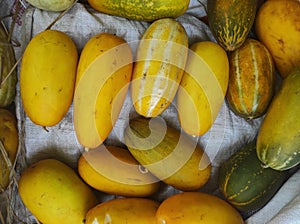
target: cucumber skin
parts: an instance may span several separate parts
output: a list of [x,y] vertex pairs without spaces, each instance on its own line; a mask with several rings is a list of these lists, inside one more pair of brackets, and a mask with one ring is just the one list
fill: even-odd
[[269,200],[273,197],[290,175],[290,172],[286,171],[279,171],[269,168],[265,168],[257,156],[256,151],[255,141],[253,141],[244,145],[226,161],[219,167],[219,176],[218,178],[219,188],[222,194],[230,204],[231,204],[239,211],[246,214],[258,210],[268,203]]

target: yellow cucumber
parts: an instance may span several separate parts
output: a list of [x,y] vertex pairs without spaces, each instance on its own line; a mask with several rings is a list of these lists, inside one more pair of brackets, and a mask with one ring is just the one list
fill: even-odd
[[61,121],[68,111],[73,99],[75,81],[76,77],[76,68],[78,60],[78,54],[76,46],[72,39],[68,35],[63,32],[55,30],[45,30],[33,37],[27,46],[23,55],[20,73],[20,90],[23,106],[25,111],[28,116],[35,124],[43,126],[53,126],[57,124]]
[[196,42],[191,46],[185,72],[178,91],[177,98],[178,114],[181,126],[185,132],[191,135],[199,136],[205,134],[212,126],[220,110],[225,97],[228,84],[229,72],[229,65],[227,55],[224,49],[216,43],[209,41]]
[[90,187],[86,185],[73,169],[64,163],[55,159],[43,159],[31,165],[24,170],[21,175],[18,186],[18,190],[23,203],[27,208],[41,223],[48,224],[55,224],[59,223],[70,224],[84,224],[84,218],[89,209],[90,209],[98,203],[96,196]]
[[300,15],[300,0],[276,0],[270,1],[264,1],[257,13],[254,26],[257,37],[269,50],[274,60],[277,69],[282,78],[284,78],[291,73],[293,69],[300,66]]
[[99,33],[92,37],[86,44],[83,49],[78,63],[76,85],[74,97],[74,125],[77,138],[80,144],[88,148],[94,148],[103,143],[110,133],[118,117],[124,102],[132,75],[132,62],[133,58],[131,49],[127,42],[122,38],[109,33]]
[[100,223],[107,224],[111,223],[138,224],[152,224],[156,223],[155,220],[155,214],[160,203],[152,199],[144,198],[137,198],[131,197],[129,198],[118,198],[109,200],[99,204],[88,211],[86,218],[85,224],[95,224]]
[[152,23],[145,32],[138,47],[137,54],[137,60],[134,66],[133,74],[132,89],[131,94],[135,110],[141,115],[147,117],[154,117],[160,115],[170,104],[175,96],[182,77],[187,58],[188,48],[188,36],[183,26],[174,19],[167,18],[158,20]]
[[201,192],[182,192],[173,195],[169,197],[162,202],[157,210],[156,215],[157,224],[218,224],[245,224],[240,213],[224,200],[214,195]]
[[159,188],[160,184],[158,179],[144,169],[134,158],[129,151],[123,148],[112,146],[102,145],[98,147],[82,153],[82,154],[78,162],[78,171],[83,180],[92,187],[103,192],[115,195],[120,195],[130,197],[141,197],[148,196],[156,192]]

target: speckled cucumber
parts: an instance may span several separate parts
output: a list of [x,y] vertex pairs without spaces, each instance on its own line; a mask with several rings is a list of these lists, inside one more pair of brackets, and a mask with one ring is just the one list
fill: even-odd
[[145,119],[147,118],[139,117],[130,120],[124,134],[125,142],[130,152],[137,161],[162,181],[180,190],[189,191],[197,190],[205,184],[210,176],[211,168],[210,159],[200,146],[196,144],[197,142],[192,140],[186,135],[178,130],[167,125],[159,118]]
[[248,214],[261,208],[271,199],[289,176],[289,172],[285,171],[277,171],[270,168],[264,168],[256,153],[256,146],[255,141],[242,145],[235,154],[234,154],[220,166],[218,180],[220,190],[226,199],[237,209],[245,214]]
[[3,23],[0,22],[0,77],[0,107],[8,107],[14,100],[16,94],[17,74],[16,70],[11,71],[16,62],[13,47],[11,43],[9,42],[8,38],[8,34],[5,27]]
[[116,16],[118,16],[130,19],[145,21],[152,21],[163,18],[175,18],[185,13],[189,5],[190,0],[154,0],[150,1],[134,0],[88,0],[88,3],[95,9],[101,12]]
[[286,170],[291,168],[300,163],[300,121],[299,117],[300,111],[300,68],[290,73],[283,81],[278,92],[274,97],[259,130],[257,141],[257,154],[260,160],[267,166],[277,170]]
[[255,18],[258,0],[238,0],[240,1],[232,0],[207,0],[207,6],[208,22],[212,32],[215,38],[220,45],[227,51],[232,51],[236,49],[241,46],[246,39],[252,27]]

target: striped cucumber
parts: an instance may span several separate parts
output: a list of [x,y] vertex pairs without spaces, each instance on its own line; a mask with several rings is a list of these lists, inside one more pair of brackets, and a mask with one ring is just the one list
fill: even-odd
[[255,18],[258,0],[208,0],[207,5],[208,23],[215,38],[220,45],[227,51],[232,51],[236,49],[241,46],[246,39],[252,27]]
[[137,60],[134,66],[132,85],[132,98],[135,109],[140,115],[147,117],[155,117],[162,113],[170,104],[174,98],[183,75],[184,68],[186,63],[188,50],[188,36],[183,26],[174,19],[167,18],[158,20],[157,20],[150,25],[143,35],[137,51]]
[[262,116],[266,112],[274,93],[275,79],[274,70],[275,70],[273,61],[271,55],[265,46],[260,42],[254,39],[248,38],[242,46],[229,54],[229,60],[230,66],[228,90],[226,97],[231,109],[238,115],[247,119],[253,119]]

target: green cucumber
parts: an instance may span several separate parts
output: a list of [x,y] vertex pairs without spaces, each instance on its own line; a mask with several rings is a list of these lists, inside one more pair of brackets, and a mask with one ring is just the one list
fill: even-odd
[[0,107],[4,108],[10,106],[14,100],[16,95],[17,74],[16,69],[13,69],[14,65],[15,65],[16,61],[12,44],[9,42],[8,38],[8,34],[5,27],[3,23],[0,22]]
[[256,152],[256,141],[244,145],[234,154],[220,166],[218,179],[219,189],[228,202],[232,204],[235,208],[244,213],[248,214],[261,208],[272,198],[289,176],[291,172],[285,171],[279,171],[269,168],[264,167],[263,163],[258,158]]

